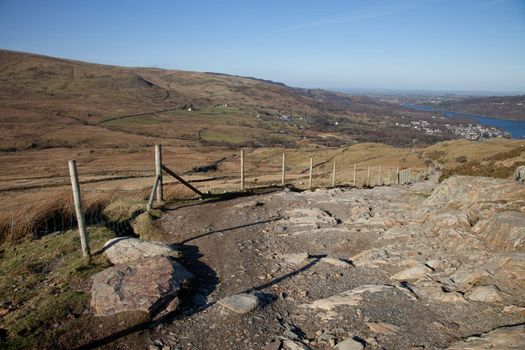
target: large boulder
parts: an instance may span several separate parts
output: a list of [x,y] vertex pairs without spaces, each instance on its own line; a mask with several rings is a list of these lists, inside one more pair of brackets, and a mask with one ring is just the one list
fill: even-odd
[[121,264],[106,269],[94,275],[93,279],[91,304],[97,316],[110,316],[122,312],[143,312],[153,316],[164,307],[168,306],[168,311],[173,311],[178,304],[177,295],[193,275],[172,258],[158,256],[144,259],[134,264]]
[[106,257],[115,265],[133,263],[148,257],[159,256],[170,256],[176,258],[178,258],[182,256],[181,252],[176,250],[170,245],[165,243],[143,240],[138,238],[124,237],[119,237],[110,240],[105,243],[103,250]]
[[514,181],[520,182],[521,183],[525,183],[525,166],[519,166],[516,170],[513,177]]
[[525,251],[525,213],[517,211],[505,211],[503,212],[495,213],[490,219],[479,222],[474,228],[473,232],[483,238],[491,247],[501,251]]

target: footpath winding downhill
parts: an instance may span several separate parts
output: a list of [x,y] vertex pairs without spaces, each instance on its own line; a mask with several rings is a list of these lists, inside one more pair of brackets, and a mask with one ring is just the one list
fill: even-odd
[[177,318],[148,331],[150,348],[169,349],[493,349],[523,349],[525,339],[525,186],[512,181],[475,177],[453,177],[438,185],[435,177],[412,185],[358,189],[335,189],[300,192],[287,191],[168,209],[159,223],[169,241],[183,245],[184,265],[195,277],[192,291],[182,296]]

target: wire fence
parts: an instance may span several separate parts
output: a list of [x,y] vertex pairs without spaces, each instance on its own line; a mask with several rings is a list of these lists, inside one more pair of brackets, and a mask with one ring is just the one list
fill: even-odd
[[[272,160],[271,171],[264,175],[259,171],[244,172],[244,159],[240,159],[238,171],[214,171],[209,174],[186,172],[189,187],[198,186],[206,194],[244,191],[271,186],[291,186],[300,189],[327,187],[345,187],[368,188],[377,186],[402,185],[420,181],[428,177],[434,171],[433,167],[412,169],[378,165],[374,166],[355,164],[339,164],[323,161],[316,164],[310,158],[310,167],[288,165],[283,154],[282,163]],[[54,233],[60,233],[77,228],[78,223],[72,198],[70,176],[60,174],[51,178],[60,182],[44,183],[39,187],[19,186],[17,190],[6,189],[20,195],[13,204],[0,207],[0,242],[13,241],[29,237],[37,238]],[[145,211],[148,199],[158,194],[151,191],[153,182],[157,180],[158,172],[153,166],[133,168],[80,172],[79,181],[83,207],[85,225],[91,227],[106,227],[112,230],[119,236],[133,234],[130,217],[116,218],[108,214],[107,210],[111,203],[124,200]],[[164,203],[182,199],[196,198],[194,194],[176,180],[163,176],[164,195],[160,202]],[[135,183],[117,184],[118,180],[135,180]],[[261,164],[261,160],[256,161]]]

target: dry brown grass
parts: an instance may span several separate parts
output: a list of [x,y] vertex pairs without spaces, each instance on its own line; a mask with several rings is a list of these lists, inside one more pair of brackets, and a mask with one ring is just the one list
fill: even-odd
[[[29,238],[38,238],[46,234],[57,231],[63,231],[76,226],[75,211],[71,192],[59,192],[39,199],[31,205],[14,210],[1,212],[0,219],[0,243],[13,243]],[[83,203],[86,220],[89,222],[91,218],[96,217],[115,197],[115,193],[98,193],[84,196]]]

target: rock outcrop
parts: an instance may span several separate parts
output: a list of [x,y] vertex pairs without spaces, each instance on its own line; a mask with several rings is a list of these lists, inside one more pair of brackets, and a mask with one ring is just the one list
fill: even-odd
[[436,187],[431,196],[427,199],[426,204],[433,206],[445,206],[463,209],[468,209],[474,204],[481,204],[476,208],[483,209],[506,209],[510,207],[514,204],[518,206],[524,204],[525,196],[525,187],[513,181],[485,177],[463,176],[453,176],[443,181],[440,185]]
[[177,294],[193,275],[171,257],[156,256],[143,259],[135,264],[121,264],[106,269],[94,275],[93,280],[91,305],[95,312],[95,316],[110,316],[121,312],[132,311],[143,312],[153,316],[164,306],[168,305],[168,311],[174,310],[178,305]]
[[492,247],[500,251],[525,251],[525,213],[518,211],[506,211],[502,212],[496,213],[489,219],[481,222],[474,227],[473,231],[481,237]]
[[524,346],[525,334],[525,324],[517,325],[517,326],[503,327],[496,329],[479,336],[472,336],[458,342],[449,347],[448,350],[484,350],[489,349],[522,350]]
[[178,258],[182,256],[182,255],[179,251],[174,249],[171,245],[159,242],[150,241],[129,237],[119,237],[110,240],[105,243],[103,250],[105,255],[111,263],[115,265],[122,264],[127,264],[139,261],[147,257],[162,256],[168,256]]

